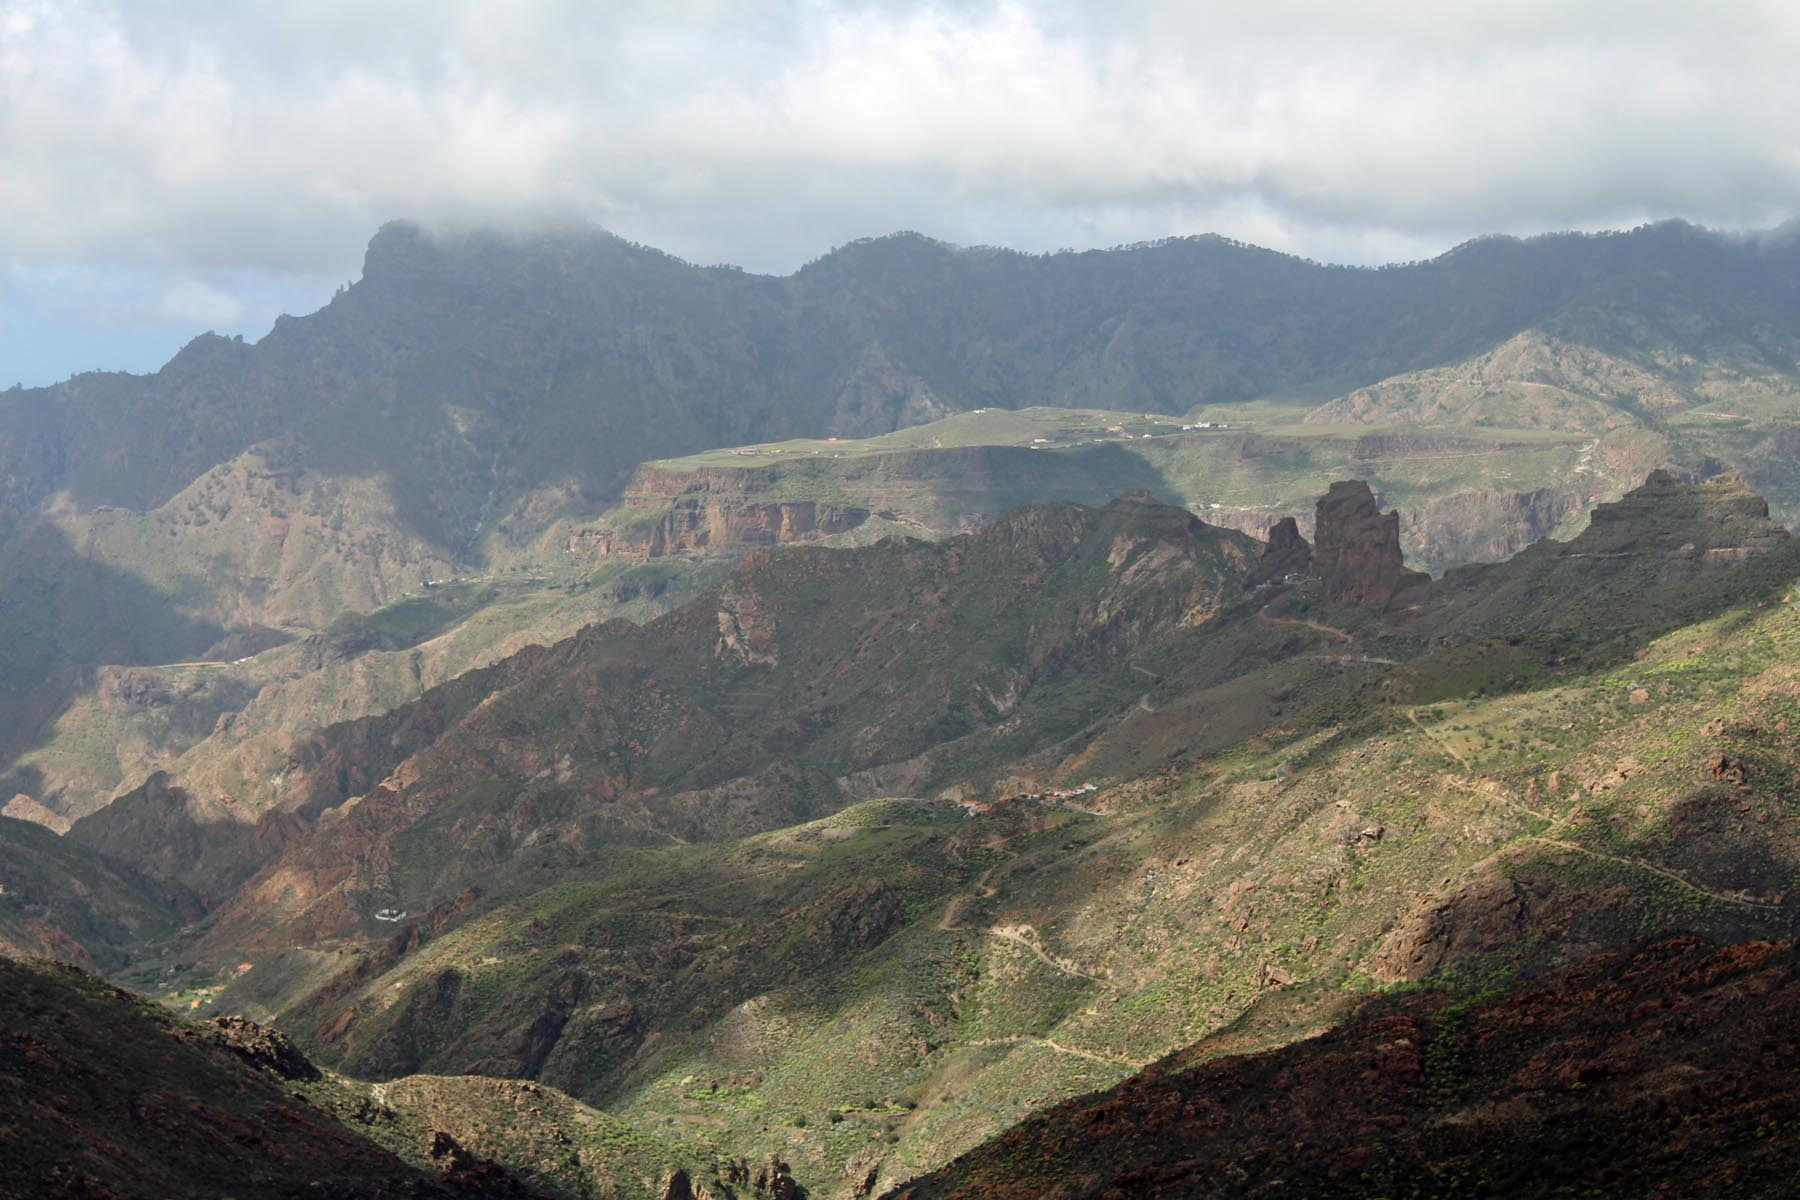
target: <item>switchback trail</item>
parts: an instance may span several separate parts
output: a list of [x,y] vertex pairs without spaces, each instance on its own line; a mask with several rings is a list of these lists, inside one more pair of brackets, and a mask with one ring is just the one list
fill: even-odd
[[1348,631],[1329,626],[1310,619],[1275,617],[1265,611],[1259,610],[1257,616],[1270,624],[1306,627],[1327,635],[1348,644],[1355,644],[1356,637]]
[[1587,855],[1592,857],[1643,870],[1658,875],[1690,891],[1718,902],[1773,911],[1783,908],[1780,904],[1712,890],[1696,883],[1672,871],[1641,859],[1617,856],[1572,842],[1538,834],[1529,840]]
[[974,882],[972,892],[956,895],[947,903],[944,914],[937,926],[938,930],[949,932],[969,928],[959,922],[962,910],[968,903],[991,898],[999,891],[990,881],[1000,864],[995,864],[988,867]]
[[976,1039],[966,1044],[973,1047],[1010,1044],[1026,1044],[1043,1046],[1056,1052],[1097,1062],[1137,1069],[1144,1064],[1127,1059],[1065,1045],[1049,1038],[1027,1035],[1012,1035],[1003,1037]]
[[1028,951],[1042,963],[1063,974],[1097,983],[1105,983],[1106,979],[1085,971],[1072,962],[1054,957],[1046,952],[1039,943],[1035,928],[1029,925],[1014,926],[995,926],[984,931],[991,937],[1020,947]]
[[1408,718],[1417,730],[1438,746],[1442,751],[1457,761],[1464,771],[1470,770],[1470,764],[1462,754],[1449,745],[1447,741],[1428,728],[1418,719],[1416,706],[1408,709]]
[[1498,801],[1530,816],[1552,823],[1552,829],[1565,822],[1567,818],[1558,819],[1554,814],[1530,807],[1514,797],[1498,784],[1481,785],[1483,781],[1474,781],[1452,774],[1445,774],[1438,777],[1442,784],[1471,794]]

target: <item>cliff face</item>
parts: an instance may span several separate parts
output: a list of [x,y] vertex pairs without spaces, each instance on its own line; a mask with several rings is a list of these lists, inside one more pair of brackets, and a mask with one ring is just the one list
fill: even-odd
[[733,552],[821,539],[856,528],[870,517],[869,509],[852,505],[821,503],[810,499],[770,500],[763,497],[779,484],[774,472],[751,470],[702,470],[689,474],[642,468],[635,474],[624,496],[627,509],[654,517],[613,528],[585,528],[570,534],[567,550],[594,558],[620,557],[633,562],[693,551]]
[[1789,583],[1800,570],[1800,547],[1790,533],[1769,518],[1767,503],[1734,476],[1720,476],[1692,485],[1665,471],[1653,471],[1641,487],[1593,510],[1588,528],[1569,542],[1542,540],[1500,566],[1478,565],[1450,570],[1422,596],[1426,624],[1448,631],[1473,622],[1520,635],[1544,636],[1558,630],[1578,629],[1588,636],[1607,632],[1594,628],[1593,613],[1608,609],[1619,611],[1623,623],[1672,627],[1715,605],[1737,603],[1752,592]]
[[1400,590],[1426,578],[1421,573],[1408,570],[1402,562],[1398,512],[1382,513],[1368,485],[1361,481],[1337,481],[1317,504],[1312,565],[1321,582],[1321,597],[1328,603],[1386,607]]
[[1289,516],[1279,520],[1268,530],[1267,543],[1251,582],[1257,584],[1282,581],[1291,576],[1310,575],[1313,564],[1312,545],[1300,534],[1296,518]]
[[1429,564],[1500,561],[1553,533],[1561,523],[1588,508],[1601,497],[1592,491],[1550,487],[1518,492],[1485,488],[1442,496],[1419,508],[1401,510],[1401,534],[1415,554],[1414,561]]
[[1138,494],[1098,510],[1055,504],[1019,509],[975,534],[937,543],[891,541],[842,553],[808,548],[747,555],[733,574],[692,603],[642,627],[616,621],[458,678],[389,713],[327,728],[294,748],[283,809],[317,823],[257,862],[261,869],[217,910],[213,945],[281,945],[346,934],[378,909],[416,910],[425,899],[488,878],[539,843],[592,846],[655,837],[717,840],[811,819],[845,802],[838,778],[913,759],[1002,723],[1036,722],[1065,736],[1074,717],[1121,704],[1136,683],[1099,686],[1138,647],[1205,621],[1241,593],[1256,543]]
[[639,553],[647,559],[684,551],[749,549],[818,539],[853,529],[869,518],[868,509],[822,505],[812,501],[743,504],[707,495],[681,498],[664,513],[641,542],[622,542],[618,548],[625,553]]

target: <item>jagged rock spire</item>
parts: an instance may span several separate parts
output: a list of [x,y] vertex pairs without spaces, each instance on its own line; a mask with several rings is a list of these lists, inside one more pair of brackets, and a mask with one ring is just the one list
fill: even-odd
[[1427,576],[1406,568],[1402,560],[1398,512],[1383,513],[1366,482],[1354,480],[1335,482],[1316,506],[1315,543],[1308,545],[1293,517],[1284,518],[1271,528],[1268,542],[1251,583],[1277,582],[1295,575],[1311,576],[1319,581],[1319,597],[1327,603],[1387,607],[1398,591]]

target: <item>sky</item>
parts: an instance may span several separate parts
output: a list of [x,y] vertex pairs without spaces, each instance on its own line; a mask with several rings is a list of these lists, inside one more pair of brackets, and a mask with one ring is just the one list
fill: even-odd
[[1050,251],[1211,232],[1329,262],[1374,263],[1425,258],[1478,234],[1621,228],[1673,216],[1720,228],[1764,228],[1800,215],[1800,0],[1336,0],[1025,2],[866,0],[249,0],[0,0],[0,386],[43,384],[86,369],[151,370],[205,329],[260,338],[279,312],[312,312],[359,272],[366,240],[383,221],[405,218],[443,229],[588,221],[691,260],[782,274],[856,237],[913,229],[952,242]]

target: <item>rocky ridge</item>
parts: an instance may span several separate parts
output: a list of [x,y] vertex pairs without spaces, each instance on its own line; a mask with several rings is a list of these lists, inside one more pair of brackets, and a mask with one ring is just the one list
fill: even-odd
[[[285,319],[258,345],[205,336],[151,377],[87,374],[53,388],[9,391],[0,405],[0,446],[6,447],[0,530],[14,546],[42,534],[69,544],[33,556],[31,576],[0,581],[18,589],[67,564],[76,543],[118,554],[146,541],[186,562],[158,589],[170,600],[206,583],[207,556],[229,558],[243,587],[212,581],[204,608],[238,628],[308,611],[322,625],[345,603],[370,604],[401,578],[516,555],[557,520],[591,518],[648,459],[780,437],[876,434],[954,412],[1037,403],[1073,405],[1110,395],[1121,409],[1174,414],[1312,387],[1350,388],[1489,351],[1535,325],[1558,324],[1557,346],[1627,361],[1649,376],[1685,375],[1727,359],[1727,377],[1753,393],[1793,341],[1791,248],[1777,239],[1747,245],[1674,224],[1608,237],[1479,242],[1427,264],[1386,272],[1330,270],[1216,239],[1187,239],[1082,256],[970,255],[913,235],[857,242],[782,280],[700,269],[590,229],[520,239],[488,234],[436,237],[401,222],[371,238],[362,278],[315,315]],[[1603,386],[1583,371],[1564,390],[1608,414],[1598,423],[1571,401],[1533,424],[1606,435],[1645,388]],[[1637,290],[1651,263],[1691,285],[1647,297]],[[1701,406],[1725,385],[1682,379],[1671,395]],[[1695,321],[1667,311],[1673,294],[1709,316]],[[1502,379],[1539,369],[1507,359],[1491,368]],[[1729,454],[1772,463],[1763,447],[1729,446]],[[1655,312],[1635,346],[1632,312]],[[1693,328],[1713,329],[1718,346],[1694,344]],[[1747,353],[1745,326],[1759,330],[1760,354]],[[145,629],[119,631],[144,651]]]
[[[427,581],[505,578],[543,583],[529,613],[467,613],[471,626],[540,621],[544,640],[580,626],[556,601],[586,589],[637,620],[694,591],[694,557],[795,540],[961,531],[1023,501],[1097,502],[1135,485],[1256,534],[1326,477],[1368,476],[1402,516],[1402,536],[1415,567],[1493,559],[1579,527],[1587,510],[1666,464],[1695,476],[1741,469],[1789,522],[1800,512],[1790,405],[1792,273],[1782,238],[1729,242],[1668,224],[1613,237],[1484,242],[1406,270],[1334,273],[1209,238],[1089,255],[966,254],[912,235],[854,244],[784,280],[697,269],[587,229],[521,240],[482,234],[440,238],[395,225],[372,240],[363,278],[318,314],[284,321],[259,345],[202,337],[152,378],[90,375],[0,403],[0,447],[13,447],[0,519],[8,549],[0,572],[0,795],[25,794],[52,822],[92,811],[204,742],[226,793],[238,791],[238,761],[316,723],[392,706],[419,690],[371,648],[353,678],[283,688],[288,703],[257,703],[264,686],[296,682],[264,650],[326,631],[343,614],[409,606]],[[738,500],[688,496],[657,513],[615,505],[651,457],[809,435],[819,464],[854,457],[840,439],[1037,404],[1078,405],[1099,398],[1207,431],[1180,448],[1134,431],[1084,446],[914,444],[840,489],[817,473]],[[143,667],[174,702],[137,705],[97,685],[95,670]],[[218,720],[238,716],[239,744],[210,735]],[[1299,402],[1351,388],[1354,405]],[[1643,289],[1656,270],[1682,287]]]
[[[327,730],[295,748],[285,802],[256,826],[272,856],[214,916],[214,944],[306,942],[349,933],[382,909],[410,910],[441,889],[460,890],[481,869],[532,857],[537,846],[591,849],[614,839],[719,838],[814,818],[852,798],[859,775],[910,762],[917,783],[937,772],[929,756],[992,727],[1046,719],[1073,733],[1090,709],[1113,702],[1114,688],[1100,687],[1073,704],[1063,686],[1080,676],[1125,674],[1124,656],[1167,631],[1198,624],[1238,598],[1256,543],[1139,494],[1097,511],[1057,505],[1017,511],[977,534],[940,544],[891,542],[848,553],[795,548],[778,555],[755,554],[699,601],[641,628],[615,622],[456,680],[391,713]],[[424,828],[450,840],[436,866],[412,852],[396,863],[392,843]],[[89,839],[153,799],[126,797],[72,835]],[[512,797],[504,813],[491,806],[499,795]]]
[[[76,826],[70,838],[169,883],[221,903],[253,870],[273,871],[245,900],[230,937],[250,937],[276,892],[286,897],[275,909],[319,904],[312,935],[346,931],[376,909],[412,909],[424,898],[397,890],[390,865],[371,873],[349,868],[354,861],[387,861],[379,845],[444,801],[483,805],[467,777],[533,797],[507,823],[470,813],[503,858],[542,836],[517,822],[580,830],[579,843],[665,828],[686,837],[744,831],[734,811],[759,824],[805,819],[876,785],[915,786],[935,777],[945,750],[990,725],[1016,725],[1037,671],[1065,672],[1084,654],[1118,669],[1123,651],[1209,619],[1243,583],[1297,582],[1297,599],[1386,611],[1399,595],[1415,608],[1420,630],[1510,629],[1534,611],[1545,628],[1586,621],[1599,609],[1592,596],[1624,586],[1701,611],[1766,556],[1777,576],[1792,555],[1792,542],[1741,484],[1720,480],[1697,488],[1660,475],[1624,503],[1601,509],[1594,528],[1570,544],[1546,543],[1505,567],[1464,571],[1429,586],[1400,563],[1394,514],[1382,515],[1365,484],[1337,484],[1317,508],[1323,554],[1308,546],[1291,521],[1275,530],[1253,562],[1253,542],[1224,534],[1141,493],[1070,524],[1074,508],[1047,505],[939,547],[890,543],[852,555],[754,556],[702,602],[642,629],[605,625],[548,650],[533,648],[379,718],[349,722],[296,745],[284,770],[284,800],[262,816],[214,812],[162,779]],[[915,619],[954,629],[968,620],[990,629],[1053,569],[1079,588],[1062,616],[1036,619],[1022,670],[1011,646],[993,643],[962,664],[980,698],[972,709],[955,688],[901,688],[894,682],[924,650],[888,648],[909,626],[887,608],[896,594],[927,599]],[[592,730],[574,726],[562,747],[544,742],[532,711],[583,696]],[[822,660],[889,663],[847,690],[818,690]],[[1104,556],[1115,594],[1075,600],[1087,585],[1075,583],[1110,537]],[[791,609],[830,578],[831,627]],[[1185,686],[1203,687],[1243,669],[1209,650],[1213,665]],[[967,597],[940,611],[922,580],[937,576]],[[693,761],[696,729],[738,747]],[[1096,739],[1081,761],[1098,762],[1129,730]],[[426,896],[462,889],[449,875],[426,883]],[[1248,648],[1237,625],[1212,635]],[[772,689],[751,670],[798,681]],[[775,696],[796,695],[806,702],[793,714]],[[767,713],[768,733],[746,719],[752,711]]]

